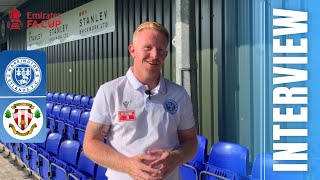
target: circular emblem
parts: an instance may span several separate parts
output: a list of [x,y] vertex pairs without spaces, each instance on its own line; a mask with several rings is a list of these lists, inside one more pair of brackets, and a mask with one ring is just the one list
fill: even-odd
[[0,26],[1,30],[1,33],[2,37],[5,37],[5,29],[6,29],[4,20],[2,20],[1,23],[1,28]]
[[171,99],[169,99],[165,101],[163,105],[165,110],[166,111],[170,113],[171,114],[175,114],[177,112],[178,108],[178,107],[177,103],[173,100]]
[[6,83],[10,89],[17,93],[21,94],[25,94],[30,93],[36,89],[39,85],[41,81],[41,69],[39,65],[33,59],[26,57],[20,57],[11,61],[7,66],[5,72],[5,79]]
[[27,140],[32,138],[36,136],[40,131],[42,127],[43,123],[43,115],[40,108],[34,103],[32,101],[26,100],[17,100],[12,103],[8,106],[3,114],[3,124],[4,128],[9,135],[14,138],[20,140]]

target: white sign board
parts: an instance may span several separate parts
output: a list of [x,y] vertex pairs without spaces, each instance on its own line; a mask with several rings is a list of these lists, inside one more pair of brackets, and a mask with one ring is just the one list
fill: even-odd
[[[67,42],[73,41],[114,31],[115,29],[115,4],[114,0],[95,0],[90,2],[65,13],[61,14],[61,26],[54,28],[31,27],[27,29],[27,49],[32,50],[54,45]],[[59,18],[57,17],[52,19]]]

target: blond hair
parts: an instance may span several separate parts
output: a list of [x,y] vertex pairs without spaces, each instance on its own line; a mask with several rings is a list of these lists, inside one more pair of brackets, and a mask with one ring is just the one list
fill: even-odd
[[169,34],[167,30],[164,26],[157,22],[151,22],[147,21],[145,22],[144,22],[137,27],[133,35],[133,42],[134,42],[136,37],[138,33],[146,29],[149,29],[154,30],[163,34],[166,38],[169,43]]

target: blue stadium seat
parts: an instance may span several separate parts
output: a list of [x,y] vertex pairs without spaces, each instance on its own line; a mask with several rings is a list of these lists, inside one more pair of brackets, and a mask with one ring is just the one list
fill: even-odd
[[213,179],[217,179],[218,176],[224,178],[244,179],[247,177],[247,173],[249,164],[249,152],[247,148],[241,145],[227,142],[218,142],[212,146],[211,151],[209,157],[208,164],[205,165],[205,171],[200,172],[200,178]]
[[82,95],[78,95],[80,94],[76,95],[75,95],[73,99],[73,105],[76,106],[80,107],[81,105],[81,101]]
[[196,156],[189,162],[181,166],[180,167],[181,172],[183,180],[194,180],[198,179],[200,172],[204,170],[204,165],[207,161],[207,146],[208,142],[207,138],[203,136],[197,135],[198,145],[198,150]]
[[25,167],[29,167],[29,162],[27,158],[28,156],[28,144],[26,143],[21,143],[21,158],[22,162],[27,166]]
[[51,131],[51,132],[55,132],[57,128],[57,124],[56,124],[55,120],[59,119],[60,115],[61,108],[63,107],[62,105],[58,104],[56,105],[54,105],[51,115],[49,117],[49,127]]
[[218,167],[232,171],[242,176],[247,176],[248,171],[249,167],[249,150],[245,147],[239,144],[237,144],[226,142],[219,142],[215,144],[214,144],[211,150],[209,158],[209,164]]
[[52,179],[68,179],[68,174],[72,172],[71,168],[72,169],[76,168],[78,161],[81,147],[79,142],[74,140],[66,140],[61,143],[59,150],[59,153],[57,158],[53,157],[53,163],[51,163],[50,167],[51,171],[51,175],[50,173]]
[[59,98],[60,92],[57,92],[53,94],[52,101],[55,103],[59,103]]
[[46,101],[51,102],[52,102],[53,94],[53,92],[47,92],[46,99]]
[[39,164],[38,150],[39,148],[34,144],[27,144],[27,148],[28,152],[26,154],[25,152],[26,156],[27,157],[25,157],[28,162],[28,167],[37,174],[39,175],[39,166],[38,162]]
[[[46,141],[42,142],[44,143],[35,143],[37,146],[43,149],[45,149],[46,145]],[[47,138],[50,133],[50,129],[48,128],[46,128],[46,140]]]
[[54,104],[51,102],[47,102],[46,105],[46,110],[47,118],[46,127],[50,127],[50,122],[49,117],[51,117],[52,113],[52,111]]
[[[34,172],[39,173],[37,165],[38,159],[38,152],[39,148],[45,149],[45,147],[46,141],[42,143],[31,144],[29,143],[21,143],[21,149],[22,147],[21,154],[21,159],[27,167],[31,168]],[[48,127],[46,130],[46,136],[47,138],[50,132],[50,130]]]
[[65,104],[67,93],[61,93],[58,98],[59,103],[61,104]]
[[81,114],[80,119],[80,123],[78,124],[76,124],[76,129],[75,127],[76,133],[76,138],[81,144],[82,146],[83,144],[84,137],[85,131],[85,129],[89,119],[90,113],[89,111],[85,111]]
[[65,125],[65,121],[66,123],[68,119],[69,121],[70,115],[72,108],[68,106],[65,106],[61,108],[59,117],[55,120],[57,126],[56,130],[64,137],[65,137],[66,132]]
[[81,124],[84,130],[89,120],[90,115],[90,111],[85,111],[81,114],[80,118],[79,122],[80,120],[80,126]]
[[83,108],[87,108],[88,107],[91,96],[82,96],[80,103],[81,103],[81,107]]
[[101,167],[103,166],[98,165],[96,174],[95,179],[96,180],[107,180],[108,179],[105,174],[107,170],[107,168]]
[[86,108],[91,109],[94,101],[94,97],[91,97],[89,101],[88,107]]
[[79,124],[80,122],[80,117],[83,110],[81,109],[76,108],[72,110],[70,114],[70,119],[65,123],[66,127],[67,140],[68,139],[76,139],[75,134],[75,130],[76,124]]
[[72,105],[74,97],[74,94],[69,94],[66,96],[66,100],[65,103],[70,106],[71,105]]
[[273,171],[273,164],[277,163],[279,164],[284,163],[283,161],[281,162],[274,160],[272,154],[268,153],[264,154],[261,154],[257,155],[254,161],[252,171],[252,180],[265,179],[279,180],[294,179],[304,179],[303,172],[281,172]]
[[13,145],[13,152],[16,156],[17,157],[20,159],[21,159],[21,152],[20,154],[21,150],[21,144],[19,143],[12,143]]
[[[94,179],[95,173],[96,175],[97,165],[87,157],[85,156],[84,152],[81,152],[78,163],[77,169],[73,169],[72,174],[75,176],[70,176],[70,179],[68,180],[77,179]],[[77,178],[72,178],[75,177]]]
[[39,153],[38,156],[39,160],[37,164],[39,168],[39,173],[41,177],[41,178],[46,179],[44,180],[50,179],[51,172],[50,169],[50,165],[53,161],[53,157],[57,157],[57,156],[59,152],[60,145],[62,141],[62,137],[61,134],[57,133],[52,133],[48,135],[46,143],[46,147],[45,150],[44,150],[40,148],[38,149]]

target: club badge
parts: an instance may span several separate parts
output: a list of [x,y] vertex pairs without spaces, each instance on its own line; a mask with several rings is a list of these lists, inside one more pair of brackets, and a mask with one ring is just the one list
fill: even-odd
[[39,65],[33,59],[26,57],[20,57],[11,61],[7,66],[5,72],[5,79],[6,83],[10,89],[17,93],[21,94],[25,94],[30,93],[36,89],[39,85],[41,81],[41,69]]
[[174,114],[176,113],[178,109],[178,105],[177,104],[174,100],[170,99],[169,99],[165,101],[163,105],[166,112],[169,112],[170,114]]
[[40,108],[34,103],[28,100],[17,100],[12,103],[8,106],[3,114],[3,122],[4,128],[10,136],[16,139],[21,140],[27,140],[32,138],[36,136],[40,131],[42,127],[43,123],[43,115]]

